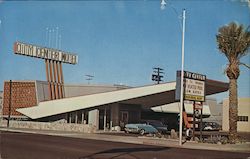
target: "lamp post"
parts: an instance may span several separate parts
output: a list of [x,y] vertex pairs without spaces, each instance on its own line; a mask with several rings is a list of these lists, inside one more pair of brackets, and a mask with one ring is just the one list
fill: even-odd
[[[184,8],[182,11],[182,46],[181,53],[182,57],[181,64],[181,89],[180,94],[181,92],[180,97],[180,112],[179,129],[179,145],[182,145],[182,135],[183,119],[183,94],[184,90],[183,86],[184,82],[184,57],[185,53],[184,49],[185,39],[185,21],[186,17],[185,15],[186,11]],[[161,9],[165,9],[167,2],[166,4],[165,0],[162,0],[161,3]],[[178,14],[175,8],[172,7],[172,8],[176,14]]]
[[185,34],[185,9],[183,9],[182,16],[182,59],[181,74],[181,94],[180,99],[181,97],[180,102],[180,114],[179,129],[179,145],[182,145],[182,131],[183,117],[182,112],[183,114],[183,104],[184,106],[183,99],[183,95],[184,87],[183,89],[184,79],[184,57],[185,53],[184,50]]

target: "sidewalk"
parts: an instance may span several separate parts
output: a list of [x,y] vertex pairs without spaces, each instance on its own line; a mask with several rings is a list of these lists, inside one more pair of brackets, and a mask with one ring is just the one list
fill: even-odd
[[25,129],[5,128],[0,128],[1,131],[19,132],[37,134],[68,137],[77,138],[100,140],[116,142],[130,143],[135,144],[141,144],[158,146],[162,146],[180,148],[194,149],[213,150],[222,151],[241,152],[250,153],[250,142],[243,143],[239,144],[228,144],[222,145],[218,144],[198,143],[193,141],[189,141],[185,143],[181,146],[179,145],[179,141],[175,139],[168,139],[153,137],[149,137],[141,136],[139,137],[131,136],[114,135],[110,134],[98,133],[90,134],[84,133],[68,132],[62,131],[40,130]]

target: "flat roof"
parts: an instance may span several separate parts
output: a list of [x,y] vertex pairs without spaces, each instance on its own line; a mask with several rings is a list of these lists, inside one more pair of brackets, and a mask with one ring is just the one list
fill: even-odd
[[[92,108],[104,105],[121,102],[121,103],[134,104],[140,104],[147,107],[153,107],[159,105],[167,104],[176,102],[175,100],[175,96],[176,82],[170,82],[166,83],[139,87],[125,89],[102,93],[88,95],[61,99],[49,101],[41,102],[37,106],[26,108],[17,109],[17,111],[32,119],[37,119],[41,118],[65,113],[79,110],[83,109]],[[221,82],[212,80],[206,80],[206,95],[209,95],[226,91],[228,90],[228,83]]]

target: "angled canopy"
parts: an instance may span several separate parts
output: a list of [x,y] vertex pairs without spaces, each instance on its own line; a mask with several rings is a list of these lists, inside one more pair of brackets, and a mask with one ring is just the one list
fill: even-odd
[[[155,112],[171,113],[179,113],[180,103],[181,102],[177,102],[173,103],[160,106],[150,108]],[[188,103],[184,103],[186,113],[189,114],[193,114],[193,104]],[[210,113],[211,113],[208,105],[203,105],[202,110],[203,115],[208,115],[209,117]]]
[[[17,111],[32,119],[36,119],[55,115],[84,109],[96,107],[108,104],[117,103],[119,102],[126,103],[140,104],[147,107],[151,107],[159,105],[167,104],[175,102],[175,92],[176,82],[170,82],[168,83],[164,83],[162,84],[145,86],[141,87],[131,88],[120,90],[103,93],[94,94],[76,97],[54,100],[50,101],[40,102],[38,106],[31,107],[27,108],[17,109]],[[207,80],[206,85],[207,95],[215,94],[216,93],[223,92],[228,90],[228,84],[222,82]]]

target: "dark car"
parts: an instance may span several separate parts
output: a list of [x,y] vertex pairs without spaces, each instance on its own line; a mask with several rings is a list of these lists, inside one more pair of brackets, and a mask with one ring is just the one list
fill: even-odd
[[167,125],[164,125],[161,121],[155,120],[144,120],[146,121],[142,121],[142,123],[147,123],[145,124],[151,125],[155,128],[157,129],[160,134],[167,134],[168,130],[168,129]]

